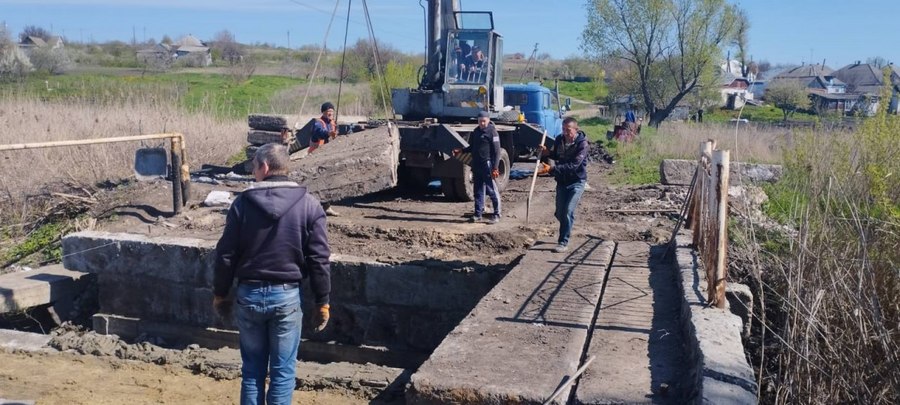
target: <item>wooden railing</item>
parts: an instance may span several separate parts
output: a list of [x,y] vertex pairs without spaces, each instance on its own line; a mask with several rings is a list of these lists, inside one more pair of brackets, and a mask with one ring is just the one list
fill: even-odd
[[705,268],[708,286],[707,293],[707,302],[719,308],[725,308],[725,292],[726,288],[728,236],[727,232],[728,218],[728,198],[730,159],[730,150],[716,150],[714,141],[701,142],[698,163],[688,195],[686,226],[693,231],[693,245],[697,250]]

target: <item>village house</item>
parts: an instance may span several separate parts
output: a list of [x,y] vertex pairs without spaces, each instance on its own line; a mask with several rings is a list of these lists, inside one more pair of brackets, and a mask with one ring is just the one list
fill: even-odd
[[148,48],[139,50],[135,53],[138,61],[145,63],[156,61],[168,60],[181,61],[190,66],[205,67],[212,64],[211,50],[207,45],[192,35],[188,35],[183,37],[171,44],[160,43]]
[[[845,83],[847,95],[853,100],[846,109],[847,112],[857,112],[868,116],[875,115],[881,103],[881,92],[884,86],[884,79],[882,71],[873,65],[857,61],[834,72],[835,77]],[[898,95],[900,95],[900,70],[895,66],[891,65],[890,81],[892,88],[892,93],[888,108],[890,113],[897,114],[900,110],[898,103]]]

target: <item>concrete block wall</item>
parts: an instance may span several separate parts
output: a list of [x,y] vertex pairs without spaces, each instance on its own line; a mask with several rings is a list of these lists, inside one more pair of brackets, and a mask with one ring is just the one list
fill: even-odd
[[690,246],[691,238],[689,231],[676,236],[676,259],[682,296],[681,309],[682,330],[686,345],[685,357],[690,365],[690,370],[686,379],[697,391],[688,394],[696,404],[756,404],[758,389],[754,373],[745,356],[741,336],[743,329],[742,319],[728,310],[717,309],[707,305],[705,272],[696,254]]
[[[416,265],[390,265],[353,257],[335,255],[332,259],[332,318],[325,332],[313,335],[310,320],[314,305],[309,287],[304,286],[305,338],[359,345],[383,346],[410,351],[430,352],[506,273],[486,270],[466,271]],[[211,307],[215,241],[189,238],[151,237],[142,235],[98,232],[80,232],[68,235],[63,240],[64,266],[69,269],[98,274],[100,312],[152,321],[236,330],[230,319],[222,319]]]

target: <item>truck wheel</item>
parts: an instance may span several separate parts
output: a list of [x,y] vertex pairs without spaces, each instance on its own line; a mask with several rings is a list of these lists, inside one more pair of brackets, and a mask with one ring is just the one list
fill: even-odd
[[509,182],[509,178],[511,167],[511,163],[509,155],[506,149],[500,148],[500,161],[498,166],[498,170],[500,173],[500,175],[495,181],[499,191],[503,191],[507,186]]
[[455,201],[464,202],[473,201],[474,197],[472,173],[471,168],[467,165],[462,166],[463,172],[461,177],[449,177],[441,179],[442,189],[443,192],[448,199]]

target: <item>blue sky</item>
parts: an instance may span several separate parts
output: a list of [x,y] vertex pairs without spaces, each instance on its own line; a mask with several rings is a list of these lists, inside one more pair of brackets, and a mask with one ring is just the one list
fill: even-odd
[[[322,42],[335,0],[0,0],[0,21],[5,21],[10,32],[17,33],[26,25],[39,25],[76,41],[131,40],[133,31],[139,41],[152,38],[159,41],[165,33],[174,38],[186,34],[192,34],[202,39],[210,39],[217,31],[228,29],[242,42],[265,42],[286,46],[289,32],[291,46]],[[773,63],[825,62],[834,68],[877,55],[900,64],[900,33],[897,22],[900,11],[900,0],[858,0],[854,2],[830,0],[746,0],[741,3],[751,18],[750,52],[756,60],[767,60]],[[561,58],[579,53],[579,38],[585,21],[583,0],[461,0],[464,9],[494,11],[496,28],[504,35],[506,52],[530,53],[535,43],[539,43],[540,51]],[[420,52],[424,46],[423,15],[418,0],[368,0],[374,26],[378,39],[406,51]],[[355,0],[351,12],[350,42],[366,35],[361,0]],[[347,1],[341,0],[340,11],[329,38],[329,48],[341,47]]]

